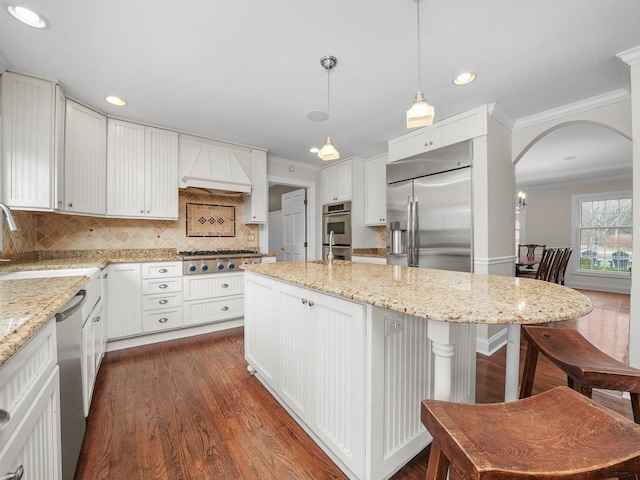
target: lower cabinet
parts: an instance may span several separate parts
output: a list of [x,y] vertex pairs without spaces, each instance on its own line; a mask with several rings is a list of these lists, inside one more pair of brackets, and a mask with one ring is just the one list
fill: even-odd
[[247,360],[261,375],[290,409],[339,459],[355,476],[362,477],[364,473],[364,450],[365,419],[364,308],[361,304],[265,278],[247,274],[246,290],[250,292],[251,301],[246,302],[245,328]]
[[57,365],[55,322],[52,320],[0,369],[0,407],[6,414],[7,419],[0,429],[0,474],[2,479],[60,480],[62,475],[61,464],[59,380],[59,369]]
[[243,298],[244,286],[243,282],[244,272],[183,276],[184,300],[184,326],[191,326],[222,321],[244,316],[244,303]]
[[94,309],[90,317],[85,323],[82,329],[83,354],[82,359],[82,370],[83,376],[82,380],[84,396],[84,411],[85,417],[88,416],[97,373],[105,350],[105,327],[103,302],[101,302]]
[[142,301],[141,268],[140,263],[129,263],[127,264],[113,264],[108,267],[108,274],[106,283],[107,295],[107,339],[110,340],[142,334]]

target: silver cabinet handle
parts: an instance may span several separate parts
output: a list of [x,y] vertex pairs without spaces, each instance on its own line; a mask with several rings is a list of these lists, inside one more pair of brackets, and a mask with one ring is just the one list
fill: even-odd
[[225,306],[220,310],[225,311],[229,310],[229,307],[227,306]]
[[158,272],[161,273],[166,273],[169,271],[165,268],[162,268],[161,270],[160,268]]
[[158,288],[163,289],[169,288],[168,287],[168,285],[166,284],[160,284],[158,287]]
[[0,480],[21,480],[23,476],[24,472],[23,466],[21,464],[16,470],[15,472],[11,473],[6,473]]
[[96,322],[100,322],[101,318],[101,316],[96,316],[93,321]]
[[313,301],[309,301],[308,304],[310,307],[314,306],[314,302]]
[[164,317],[162,318],[161,318],[158,320],[160,324],[161,323],[166,323],[168,320],[168,318]]
[[302,304],[306,305],[308,302],[308,300],[304,298],[301,299]]
[[140,213],[144,213],[144,210],[140,210]]
[[158,303],[163,305],[168,303],[168,300],[167,299],[163,299],[158,302]]
[[69,202],[71,203],[68,203],[68,207],[73,207],[73,203]]
[[10,420],[11,418],[10,414],[7,410],[1,409],[0,410],[0,430],[2,430]]
[[225,283],[226,284],[222,284],[221,287],[222,288],[228,288],[229,286],[229,285]]
[[147,210],[146,213],[149,214],[150,212],[150,210]]

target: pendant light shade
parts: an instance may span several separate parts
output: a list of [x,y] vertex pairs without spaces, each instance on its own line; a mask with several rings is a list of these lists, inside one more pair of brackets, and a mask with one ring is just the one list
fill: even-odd
[[412,128],[416,127],[432,125],[434,117],[435,111],[434,107],[428,104],[424,96],[423,92],[419,91],[415,96],[415,100],[411,108],[407,110],[406,118],[407,128]]
[[318,153],[319,158],[326,161],[333,160],[337,160],[341,157],[339,153],[333,144],[330,136],[327,136],[326,140],[324,144]]
[[[322,147],[318,152],[318,157],[325,161],[336,160],[340,159],[340,155],[336,148],[333,144],[330,136],[328,134],[326,140]],[[330,118],[330,72],[337,64],[337,58],[333,56],[323,56],[320,61],[321,65],[326,69],[327,73],[327,118]]]
[[417,24],[418,76],[418,92],[416,93],[414,102],[409,110],[407,110],[406,119],[406,124],[407,128],[412,128],[432,125],[433,123],[435,112],[435,108],[428,104],[421,89],[421,60],[420,37],[420,0],[415,0],[417,7]]

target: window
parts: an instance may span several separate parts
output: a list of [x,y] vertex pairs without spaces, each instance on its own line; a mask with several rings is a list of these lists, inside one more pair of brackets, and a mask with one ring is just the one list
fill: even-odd
[[578,252],[576,263],[577,272],[612,275],[629,275],[632,262],[632,200],[630,191],[573,196],[574,250]]

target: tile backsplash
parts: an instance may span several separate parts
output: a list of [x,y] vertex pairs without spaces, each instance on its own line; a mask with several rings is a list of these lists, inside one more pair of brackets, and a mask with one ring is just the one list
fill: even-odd
[[[179,199],[179,220],[120,219],[33,212],[15,212],[20,231],[10,233],[5,229],[3,235],[3,250],[0,257],[8,258],[24,252],[36,250],[67,250],[173,248],[178,250],[259,249],[258,225],[244,225],[244,207],[242,198],[181,191]],[[235,237],[187,237],[186,228],[186,203],[204,203],[230,206],[235,207]]]

